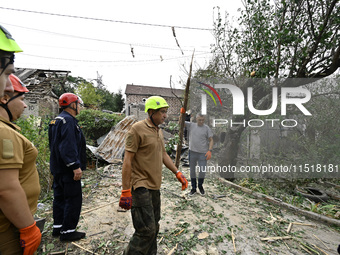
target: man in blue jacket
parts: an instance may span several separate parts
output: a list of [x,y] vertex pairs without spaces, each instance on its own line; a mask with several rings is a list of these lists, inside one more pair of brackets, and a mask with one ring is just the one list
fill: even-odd
[[86,143],[85,138],[79,126],[75,116],[79,114],[81,106],[83,102],[78,96],[72,93],[65,93],[59,97],[59,105],[63,111],[55,119],[50,122],[49,129],[49,144],[51,153],[50,158],[50,169],[54,178],[53,185],[54,192],[53,211],[53,236],[60,236],[60,241],[74,241],[79,240],[85,237],[85,233],[76,231],[80,215],[82,203],[82,196],[81,181],[82,173],[86,168]]

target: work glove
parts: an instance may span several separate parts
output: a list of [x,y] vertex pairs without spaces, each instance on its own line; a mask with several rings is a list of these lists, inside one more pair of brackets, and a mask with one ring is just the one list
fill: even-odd
[[184,176],[179,170],[176,174],[176,179],[177,177],[178,181],[182,183],[182,190],[185,190],[188,186],[188,182]]
[[131,209],[132,203],[132,198],[131,189],[127,189],[129,190],[122,190],[122,193],[120,198],[119,205],[120,207],[128,210]]
[[206,160],[210,160],[211,158],[211,151],[209,151],[205,154]]
[[23,249],[23,255],[32,255],[38,248],[40,244],[41,240],[41,234],[40,229],[36,226],[36,222],[33,223],[33,224],[27,227],[20,229],[19,228],[20,236],[20,244]]

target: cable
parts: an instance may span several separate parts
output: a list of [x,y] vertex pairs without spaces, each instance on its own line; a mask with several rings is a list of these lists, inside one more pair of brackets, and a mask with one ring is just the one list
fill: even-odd
[[[85,37],[72,35],[54,32],[43,30],[16,25],[10,24],[5,22],[1,22],[1,24],[12,26],[35,31],[52,34],[62,36],[74,38],[81,39],[96,41],[110,43],[126,45],[130,46],[132,44],[130,43],[119,42],[93,38]],[[133,43],[133,45],[141,47],[152,48],[158,49],[169,50],[178,51],[178,48],[171,48],[154,45],[150,45],[135,43]],[[206,51],[195,51],[197,52],[206,53]],[[186,51],[192,51],[190,50],[183,50]],[[187,47],[191,47],[190,46],[187,46]],[[194,47],[195,46],[191,46],[192,47]]]
[[[146,62],[157,62],[162,61],[158,58],[159,59],[138,60],[90,60],[72,59],[55,57],[41,56],[37,55],[29,54],[23,52],[23,53],[20,54],[25,56],[41,58],[50,59],[63,60],[70,61],[83,62],[102,63],[127,63]],[[169,61],[173,60],[186,58],[190,57],[189,55],[187,56],[176,57],[170,58],[164,58],[163,61]],[[200,53],[202,54],[197,54],[197,56],[210,54],[212,53]]]
[[210,31],[213,29],[203,28],[191,27],[179,26],[167,25],[155,24],[147,23],[135,22],[125,21],[106,19],[96,18],[80,16],[72,15],[61,14],[44,12],[35,11],[12,8],[4,7],[0,7],[0,9],[3,9],[7,10],[24,12],[31,13],[46,15],[57,16],[64,17],[81,19],[92,20],[108,22],[120,23],[136,25],[140,25],[151,26],[162,27],[171,28],[173,27],[183,29],[202,30]]

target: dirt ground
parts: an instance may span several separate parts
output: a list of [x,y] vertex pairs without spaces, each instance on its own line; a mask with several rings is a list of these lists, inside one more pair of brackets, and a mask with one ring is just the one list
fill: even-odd
[[[336,249],[340,242],[340,233],[339,228],[333,228],[322,223],[311,220],[254,198],[241,192],[225,186],[216,178],[208,175],[204,185],[206,192],[205,197],[199,194],[189,197],[190,185],[186,191],[181,191],[181,185],[168,169],[163,169],[163,182],[161,190],[162,208],[162,217],[160,223],[160,232],[158,236],[158,254],[208,254],[212,255],[223,254],[243,254],[247,255],[260,254],[337,254]],[[134,231],[132,224],[130,212],[117,212],[121,188],[121,164],[112,164],[96,171],[87,171],[83,180],[83,188],[84,200],[79,229],[86,232],[86,238],[75,243],[62,243],[57,239],[51,237],[52,226],[50,205],[44,205],[39,211],[40,216],[47,217],[42,243],[38,254],[121,254],[128,242]],[[188,168],[183,168],[184,175],[189,178],[189,172]],[[287,232],[288,225],[294,221],[290,233]],[[282,240],[275,240],[271,237],[287,238]],[[260,240],[266,238],[271,240]]]

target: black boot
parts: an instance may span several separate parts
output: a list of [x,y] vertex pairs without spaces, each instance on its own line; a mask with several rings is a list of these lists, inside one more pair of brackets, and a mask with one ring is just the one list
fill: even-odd
[[73,231],[75,232],[66,233],[62,233],[60,236],[60,241],[76,241],[81,239],[85,237],[86,235],[87,234],[83,232]]

